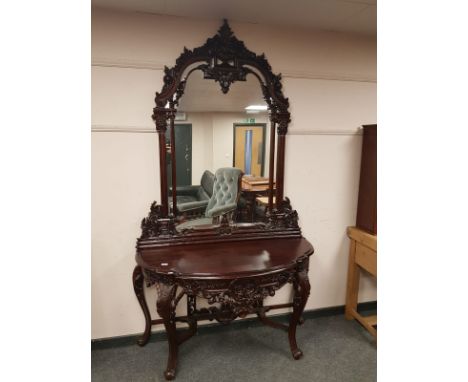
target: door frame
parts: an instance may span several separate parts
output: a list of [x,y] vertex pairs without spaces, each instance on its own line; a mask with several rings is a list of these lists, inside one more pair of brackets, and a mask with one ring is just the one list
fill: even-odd
[[[193,124],[190,122],[180,121],[180,123],[174,123],[174,128],[175,130],[177,126],[189,126],[190,128],[190,143],[191,147],[190,154],[190,185],[194,184],[193,183],[192,179],[193,163],[192,164],[193,156]],[[168,176],[168,186],[170,186],[174,187],[173,181],[171,176]],[[177,180],[176,178],[175,186],[177,187]],[[175,145],[177,145],[177,141],[176,140]],[[171,162],[170,158],[169,160],[169,164]],[[169,168],[168,166],[168,172],[169,170],[170,166]],[[176,152],[177,154],[177,149]],[[176,175],[177,177],[177,172]]]
[[262,131],[262,143],[263,141],[262,150],[262,156],[261,173],[263,178],[264,176],[265,159],[266,143],[266,123],[240,123],[238,122],[233,124],[233,160],[232,164],[233,168],[235,166],[235,162],[236,140],[236,127],[241,126],[260,126],[263,128]]

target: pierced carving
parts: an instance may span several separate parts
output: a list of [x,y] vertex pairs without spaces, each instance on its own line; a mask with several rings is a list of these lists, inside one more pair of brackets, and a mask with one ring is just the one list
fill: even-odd
[[283,228],[290,229],[299,229],[298,220],[298,215],[296,210],[293,210],[290,201],[290,199],[286,197],[283,203],[281,211],[275,210],[271,212],[267,211],[267,226],[270,228],[279,229]]
[[245,69],[232,65],[227,62],[223,62],[222,64],[213,66],[214,67],[207,66],[204,72],[204,79],[212,79],[219,83],[222,91],[225,95],[229,91],[230,85],[236,81],[245,81],[247,73]]
[[157,107],[164,108],[168,101],[173,100],[177,103],[184,92],[185,86],[184,72],[187,67],[198,62],[206,62],[198,67],[202,70],[206,79],[212,79],[219,83],[223,93],[227,93],[232,83],[236,81],[245,81],[247,73],[252,73],[248,66],[256,68],[262,74],[261,85],[264,97],[271,112],[276,113],[288,113],[289,101],[284,96],[282,91],[281,76],[273,74],[271,67],[264,54],[258,55],[246,48],[245,44],[235,36],[228,23],[225,19],[216,35],[208,39],[205,44],[192,50],[185,47],[181,55],[177,58],[175,66],[171,68],[164,67],[163,87],[161,92],[156,93],[155,104],[156,102],[155,115]]
[[298,272],[307,274],[308,266],[308,255],[298,259],[295,267],[278,273],[261,276],[240,278],[232,280],[226,279],[187,279],[181,278],[174,274],[170,275],[144,270],[144,276],[148,286],[156,285],[159,298],[164,300],[170,297],[167,293],[173,294],[174,310],[179,300],[175,298],[175,290],[177,286],[183,288],[179,296],[188,295],[188,307],[192,315],[196,311],[195,300],[196,296],[206,299],[210,305],[219,304],[219,307],[214,306],[207,309],[202,309],[198,312],[209,314],[219,322],[227,322],[238,317],[243,317],[248,314],[256,312],[262,308],[263,300],[269,296],[274,296],[276,291],[287,283],[296,283]]
[[[279,273],[255,278],[244,278],[232,280],[181,280],[180,284],[184,290],[189,295],[195,295],[207,299],[209,304],[221,304],[221,315],[215,319],[224,321],[234,319],[239,316],[242,317],[249,313],[255,312],[261,305],[264,298],[268,296],[274,296],[275,292],[285,284],[293,282],[295,269]],[[215,315],[217,308],[208,310]],[[232,312],[232,315],[226,315],[226,311]]]
[[155,200],[150,207],[150,211],[147,217],[142,220],[141,225],[142,233],[140,239],[145,239],[153,237],[170,237],[176,235],[175,222],[173,216],[163,218],[162,215],[161,207]]
[[144,279],[145,277],[146,286],[149,287],[156,284],[161,283],[168,285],[171,285],[175,284],[175,275],[173,274],[164,274],[148,271],[150,270],[144,269],[143,268]]
[[[194,70],[201,70],[204,74],[204,78],[211,79],[219,83],[223,93],[227,93],[234,82],[246,80],[247,74],[255,76],[258,80],[270,114],[270,121],[276,125],[278,135],[283,136],[287,133],[290,120],[289,101],[283,94],[281,79],[281,74],[274,74],[264,54],[258,55],[246,48],[245,44],[234,35],[225,19],[216,35],[208,39],[205,44],[192,50],[185,48],[172,68],[164,67],[163,88],[156,95],[152,118],[155,122],[161,142],[170,120],[175,118],[176,107],[184,93],[188,77]],[[164,245],[169,241],[179,244],[186,240],[191,242],[202,241],[210,241],[239,239],[243,236],[277,237],[283,235],[301,235],[297,222],[297,213],[286,202],[279,200],[277,209],[268,212],[265,225],[239,229],[222,221],[212,230],[215,235],[207,234],[207,230],[186,229],[181,232],[176,232],[174,216],[168,216],[169,202],[165,197],[162,201],[164,215],[154,207],[155,211],[150,213],[142,222],[142,232],[138,246],[151,244],[158,245],[157,240]],[[284,167],[278,163],[276,175],[281,181],[277,181],[277,189],[282,191]],[[166,173],[165,153],[160,153],[161,174]],[[167,177],[161,180],[161,196],[167,189]],[[160,142],[160,150],[164,150],[164,145]],[[277,143],[284,145],[284,139]],[[283,194],[279,190],[280,200]],[[287,232],[281,231],[287,228]]]

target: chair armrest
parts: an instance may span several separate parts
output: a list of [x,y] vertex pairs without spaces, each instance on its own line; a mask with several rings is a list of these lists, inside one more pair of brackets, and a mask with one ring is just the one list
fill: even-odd
[[209,217],[215,217],[220,216],[226,213],[236,210],[237,206],[237,203],[233,202],[235,203],[230,203],[222,206],[216,207],[212,209],[208,212],[206,216]]
[[195,210],[200,210],[203,212],[206,208],[208,204],[208,200],[205,200],[201,201],[197,201],[185,203],[182,203],[177,205],[177,209],[181,212],[191,212]]
[[[192,185],[194,186],[180,186],[176,188],[176,194],[180,196],[196,196],[200,187],[201,186],[196,185]],[[170,191],[169,189],[170,194],[172,194],[172,187],[170,187]]]

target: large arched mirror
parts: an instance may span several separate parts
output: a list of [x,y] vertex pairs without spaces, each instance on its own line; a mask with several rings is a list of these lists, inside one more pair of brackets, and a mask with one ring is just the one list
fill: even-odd
[[290,119],[288,99],[283,96],[280,75],[274,75],[264,55],[257,55],[246,48],[243,42],[235,37],[225,20],[218,33],[202,46],[193,50],[184,49],[173,68],[165,68],[164,85],[161,91],[156,94],[153,117],[159,136],[159,149],[161,184],[161,205],[153,203],[150,214],[142,223],[143,232],[142,239],[157,237],[184,237],[192,240],[213,240],[218,235],[237,235],[241,237],[300,235],[300,230],[297,224],[297,215],[283,195],[285,137]]
[[[183,227],[214,223],[206,216],[207,208],[221,207],[221,203],[229,204],[228,198],[213,194],[219,188],[221,192],[230,185],[217,185],[221,180],[215,175],[222,169],[229,173],[229,168],[233,169],[232,174],[236,176],[234,169],[240,170],[239,177],[229,190],[232,202],[236,203],[228,217],[234,223],[265,222],[270,187],[269,182],[269,169],[270,135],[268,106],[264,100],[259,81],[253,74],[247,74],[245,81],[239,81],[232,84],[228,92],[223,93],[216,81],[205,79],[202,69],[189,70],[184,93],[178,102],[173,135],[171,125],[166,131],[168,186],[170,213],[176,216],[176,223],[184,224]],[[172,134],[175,139],[171,146]],[[215,199],[209,206],[210,199]],[[175,182],[173,178],[175,172]]]

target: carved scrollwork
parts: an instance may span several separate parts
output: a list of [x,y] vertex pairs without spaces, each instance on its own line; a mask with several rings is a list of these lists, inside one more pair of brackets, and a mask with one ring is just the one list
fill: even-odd
[[[196,295],[206,299],[210,305],[216,304],[220,304],[223,319],[233,319],[239,316],[243,316],[249,313],[255,312],[261,305],[264,298],[270,296],[274,296],[275,292],[285,284],[293,282],[294,274],[294,270],[289,270],[274,274],[253,278],[241,278],[233,280],[225,280],[221,279],[215,280],[205,280],[201,279],[191,280],[179,280],[180,284],[188,295]],[[232,315],[226,315],[226,311],[232,312]]]
[[[176,111],[175,109],[171,107],[167,108],[158,106],[153,109],[153,113],[152,118],[155,122],[157,131],[160,132],[165,132],[167,129],[167,121],[174,118],[175,116]],[[173,106],[173,102],[172,105],[170,106]]]
[[282,206],[283,208],[281,212],[275,210],[271,212],[267,211],[267,225],[269,228],[280,229],[284,228],[289,229],[299,229],[298,220],[298,216],[297,211],[292,209],[292,207],[289,198],[286,197],[284,201]]
[[157,108],[164,108],[167,102],[172,100],[177,104],[184,91],[186,81],[182,77],[186,68],[197,62],[205,62],[197,68],[202,70],[206,79],[212,79],[219,83],[223,93],[227,93],[232,83],[236,81],[245,81],[247,74],[253,72],[246,67],[256,68],[262,75],[263,79],[259,78],[264,96],[270,111],[281,114],[288,113],[289,101],[284,96],[282,91],[281,76],[273,74],[271,67],[264,54],[258,55],[246,48],[245,43],[236,37],[228,24],[227,20],[224,20],[216,35],[208,39],[205,44],[192,50],[185,48],[182,53],[177,59],[174,68],[164,67],[163,87],[161,92],[156,93],[155,102],[157,106],[154,110],[153,118],[155,118]]
[[219,83],[224,94],[228,93],[231,84],[237,81],[245,81],[247,73],[246,70],[240,67],[236,67],[227,63],[222,63],[224,64],[213,66],[207,66],[204,72],[204,79],[212,79]]
[[[284,138],[290,124],[289,100],[284,97],[281,80],[281,74],[274,74],[264,54],[258,55],[246,48],[245,44],[234,35],[225,19],[216,35],[208,39],[205,44],[192,50],[185,48],[172,68],[164,67],[163,88],[156,95],[152,118],[155,122],[160,141],[160,157],[161,175],[166,171],[165,139],[164,134],[168,127],[168,122],[173,120],[180,99],[184,93],[189,76],[195,69],[204,72],[204,78],[211,79],[219,83],[223,92],[227,94],[232,83],[246,80],[247,75],[255,76],[258,80],[269,111],[271,122],[276,125],[278,135]],[[208,230],[187,228],[179,231],[175,230],[175,218],[170,215],[170,208],[167,194],[167,175],[161,183],[162,209],[154,204],[149,215],[141,222],[142,232],[138,245],[165,245],[170,241],[178,244],[187,239],[191,242],[224,240],[228,237],[237,240],[243,236],[254,235],[275,237],[279,235],[291,237],[293,235],[300,236],[300,230],[297,223],[297,214],[290,206],[289,200],[280,200],[277,208],[268,212],[263,226],[256,226],[239,228],[232,224],[226,224],[222,221],[213,225],[213,235],[207,234]],[[277,175],[280,180],[285,169],[278,164]],[[278,182],[277,189],[282,191],[282,183]],[[284,139],[277,143],[284,145]],[[282,192],[277,191],[282,199]]]
[[[238,317],[243,317],[247,314],[257,312],[262,308],[264,299],[269,296],[274,296],[276,291],[288,283],[292,283],[296,292],[301,288],[301,280],[307,279],[309,256],[305,255],[297,260],[294,267],[277,273],[260,276],[231,279],[187,279],[174,274],[167,274],[154,272],[144,268],[143,273],[147,286],[156,285],[160,301],[171,300],[171,310],[175,312],[175,307],[182,295],[187,295],[187,300],[189,316],[198,313],[207,315],[210,320],[215,319],[220,322],[228,322]],[[196,311],[196,296],[206,299],[210,305],[218,305]],[[296,293],[293,303],[299,306],[303,303],[303,293]],[[175,289],[180,288],[179,298],[175,298]]]
[[143,272],[147,287],[149,287],[158,283],[162,283],[168,285],[172,285],[176,284],[175,275],[171,274],[164,274],[160,273],[152,272],[144,268]]
[[151,205],[149,214],[146,218],[142,219],[141,226],[142,232],[141,239],[144,239],[154,237],[170,237],[176,235],[176,231],[174,218],[171,216],[164,218],[162,216],[161,207],[155,200]]

